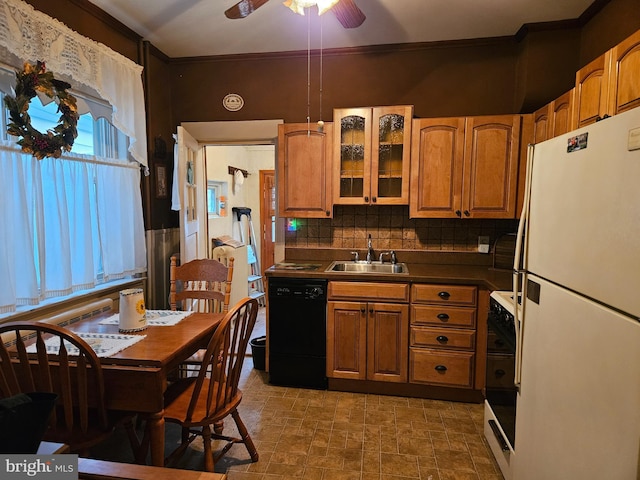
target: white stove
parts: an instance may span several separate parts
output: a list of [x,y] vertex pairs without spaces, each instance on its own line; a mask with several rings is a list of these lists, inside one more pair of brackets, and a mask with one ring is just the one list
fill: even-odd
[[490,306],[488,322],[486,383],[485,391],[484,434],[501,470],[505,480],[512,480],[512,457],[514,453],[515,441],[515,421],[517,390],[514,383],[516,344],[515,320],[514,316],[515,306],[513,291],[493,291],[490,296]]
[[[514,302],[513,300],[514,296],[513,291],[510,290],[506,291],[494,291],[490,294],[490,298],[494,300],[508,312],[512,315],[514,314]],[[519,308],[521,305],[521,294],[520,293],[518,299]]]

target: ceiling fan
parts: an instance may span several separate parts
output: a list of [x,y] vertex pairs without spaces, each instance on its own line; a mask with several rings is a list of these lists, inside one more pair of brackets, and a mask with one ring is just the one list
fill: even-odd
[[[366,18],[364,14],[355,3],[354,0],[340,0],[335,5],[330,8],[344,28],[355,28],[361,25]],[[232,19],[236,19],[245,18],[270,0],[240,0],[238,3],[225,11],[225,17]]]

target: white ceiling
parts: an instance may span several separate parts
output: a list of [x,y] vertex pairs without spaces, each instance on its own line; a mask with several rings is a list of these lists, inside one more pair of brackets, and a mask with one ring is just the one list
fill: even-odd
[[281,0],[271,0],[244,19],[230,20],[224,16],[224,11],[235,4],[237,0],[89,0],[142,36],[170,58],[289,51],[321,48],[339,48],[387,44],[442,41],[513,35],[525,24],[578,18],[594,0],[354,0],[367,17],[360,27],[353,29],[344,29],[330,11],[318,18],[315,8],[303,17],[294,13],[283,5]]

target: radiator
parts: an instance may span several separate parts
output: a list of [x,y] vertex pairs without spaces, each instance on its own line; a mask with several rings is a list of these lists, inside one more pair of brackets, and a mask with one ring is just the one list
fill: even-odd
[[169,305],[170,281],[169,277],[170,269],[170,256],[180,252],[179,228],[172,229],[166,229],[150,230],[146,231],[147,265],[147,271],[148,279],[146,296],[147,308],[161,310],[169,309]]
[[[102,298],[93,302],[62,311],[60,313],[42,318],[34,318],[36,320],[65,327],[81,320],[106,313],[114,309],[114,302],[112,298]],[[0,340],[5,344],[15,342],[15,337],[10,333],[4,333]]]

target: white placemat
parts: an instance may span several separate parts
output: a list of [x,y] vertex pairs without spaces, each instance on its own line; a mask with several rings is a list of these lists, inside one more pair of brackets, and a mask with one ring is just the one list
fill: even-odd
[[[170,326],[175,325],[185,318],[192,314],[194,312],[184,311],[158,310],[146,310],[145,314],[146,318],[146,326]],[[115,314],[106,318],[99,322],[101,324],[119,325],[119,314]]]
[[[108,357],[115,354],[140,341],[146,337],[146,335],[137,335],[117,334],[99,333],[73,332],[87,342],[96,353],[97,357]],[[45,342],[47,353],[56,354],[59,352],[60,342],[59,338],[48,338]],[[73,345],[65,340],[65,346],[69,355],[78,355],[78,349]],[[36,353],[36,345],[32,345],[27,348],[28,353]]]

